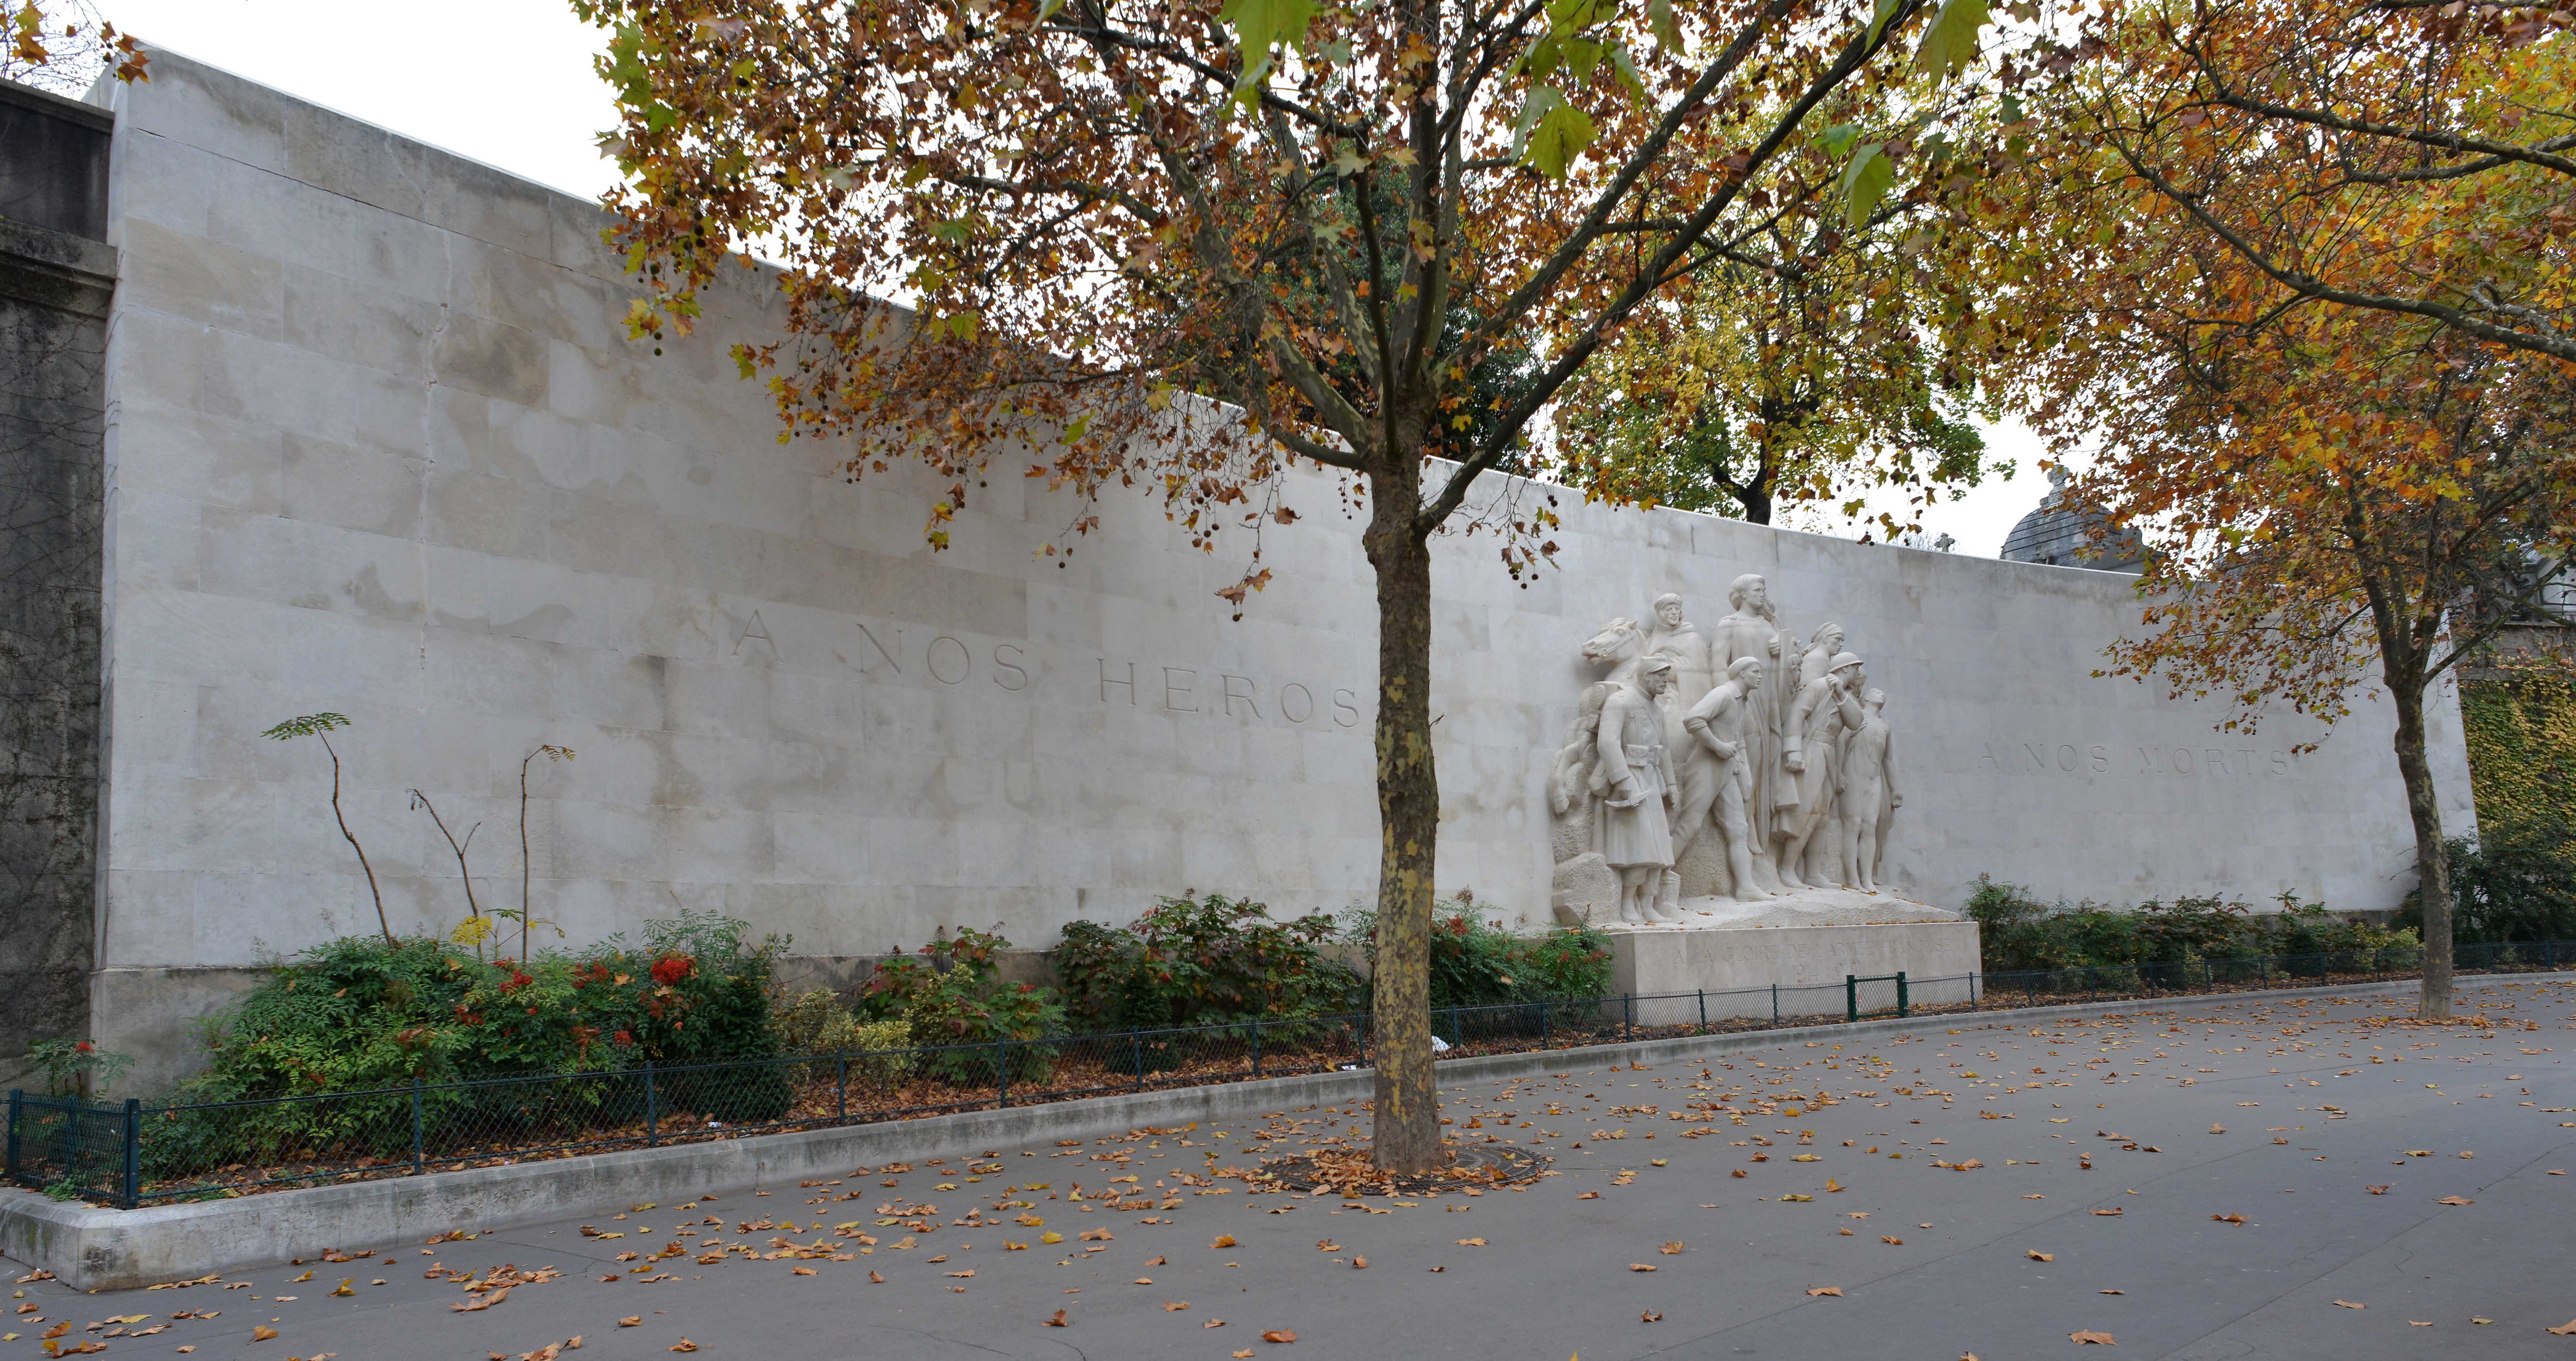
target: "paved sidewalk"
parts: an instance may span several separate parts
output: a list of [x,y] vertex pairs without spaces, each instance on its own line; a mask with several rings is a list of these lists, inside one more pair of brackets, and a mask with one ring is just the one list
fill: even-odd
[[[706,1358],[1366,1358],[1895,1357],[1987,1360],[2084,1354],[2071,1333],[2109,1334],[2122,1358],[2576,1357],[2576,1283],[2567,1255],[2576,1230],[2576,985],[2491,979],[2465,985],[2462,1003],[2493,1026],[2409,1027],[2412,998],[2216,998],[2149,1015],[1999,1027],[1967,1017],[1953,1034],[1786,1043],[1717,1061],[1449,1088],[1454,1138],[1512,1138],[1554,1157],[1556,1174],[1525,1189],[1361,1204],[1181,1182],[1271,1153],[1366,1136],[1363,1115],[1334,1107],[1070,1148],[958,1149],[941,1165],[851,1175],[835,1185],[642,1210],[610,1220],[499,1231],[466,1242],[381,1244],[369,1260],[235,1273],[250,1284],[82,1296],[47,1281],[26,1284],[0,1358],[29,1357],[58,1320],[117,1355],[203,1359],[517,1358],[580,1335],[580,1361],[664,1358],[686,1338]],[[479,1312],[451,1274],[504,1267],[559,1270]],[[679,1244],[666,1279],[615,1257]],[[752,1259],[796,1246],[826,1255]]]

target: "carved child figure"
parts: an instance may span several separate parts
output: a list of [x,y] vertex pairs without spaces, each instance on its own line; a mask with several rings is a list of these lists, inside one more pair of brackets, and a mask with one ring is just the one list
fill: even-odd
[[1665,739],[1665,718],[1656,700],[1672,686],[1675,668],[1670,656],[1652,655],[1641,660],[1634,684],[1619,686],[1601,709],[1595,784],[1604,791],[1598,834],[1603,857],[1621,879],[1620,921],[1630,923],[1677,921],[1656,901],[1662,880],[1674,859],[1669,817],[1677,788]]
[[[1770,898],[1752,875],[1752,830],[1746,807],[1752,792],[1753,748],[1744,729],[1751,696],[1762,691],[1767,668],[1763,658],[1745,656],[1728,667],[1727,677],[1689,710],[1683,725],[1693,744],[1684,771],[1700,766],[1709,772],[1704,780],[1685,778],[1684,819],[1693,818],[1692,802],[1698,802],[1698,816],[1711,822],[1724,841],[1729,866],[1731,897],[1746,901]],[[1695,790],[1704,782],[1712,793],[1704,800],[1698,799]]]
[[1841,800],[1850,842],[1847,856],[1854,887],[1869,892],[1878,892],[1878,872],[1893,811],[1903,804],[1903,796],[1896,791],[1889,726],[1883,716],[1887,696],[1883,690],[1872,688],[1862,698],[1858,720],[1851,724],[1843,739]]

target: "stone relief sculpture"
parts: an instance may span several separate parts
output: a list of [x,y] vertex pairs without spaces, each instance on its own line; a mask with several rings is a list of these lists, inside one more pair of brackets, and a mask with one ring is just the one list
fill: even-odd
[[1674,861],[1669,817],[1677,795],[1669,749],[1665,743],[1666,715],[1658,699],[1670,690],[1676,668],[1668,656],[1656,653],[1641,660],[1633,683],[1620,686],[1604,701],[1596,744],[1600,754],[1593,781],[1603,792],[1598,832],[1604,861],[1621,878],[1620,920],[1631,923],[1678,920],[1660,901],[1664,878]]
[[1677,808],[1684,836],[1695,837],[1703,831],[1714,830],[1723,840],[1729,871],[1729,894],[1740,901],[1770,897],[1753,876],[1752,831],[1746,805],[1753,788],[1751,746],[1744,721],[1765,681],[1767,670],[1764,660],[1748,656],[1733,663],[1726,679],[1690,708],[1683,723],[1690,740],[1681,778],[1684,794]]
[[1884,718],[1885,692],[1872,687],[1846,719],[1847,729],[1841,755],[1842,795],[1847,813],[1849,886],[1876,893],[1887,832],[1896,808],[1901,807],[1904,799],[1896,789],[1889,728]]
[[1842,888],[1878,894],[1895,811],[1901,806],[1884,691],[1867,687],[1867,669],[1839,623],[1823,623],[1801,642],[1784,627],[1763,576],[1745,573],[1729,585],[1730,613],[1705,632],[1689,620],[1680,595],[1659,595],[1644,622],[1618,617],[1581,647],[1582,658],[1606,673],[1583,691],[1549,772],[1555,911],[1562,920],[1637,925],[1687,923],[1692,912],[1713,913],[1719,900],[1752,902]]

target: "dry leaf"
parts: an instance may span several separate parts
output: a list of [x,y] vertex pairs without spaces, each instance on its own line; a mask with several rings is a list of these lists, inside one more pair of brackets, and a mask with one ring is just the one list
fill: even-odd
[[1167,1312],[1174,1312],[1185,1311],[1191,1306],[1186,1302],[1165,1302],[1162,1307]]
[[1233,1236],[1229,1234],[1220,1236],[1208,1245],[1211,1250],[1218,1250],[1235,1247],[1237,1243]]
[[2367,1193],[2374,1195],[2384,1195],[2391,1189],[2391,1185],[2385,1184],[2366,1186]]
[[1649,1310],[1641,1313],[1641,1322],[1650,1323],[1661,1321],[1663,1317],[1662,1312]]
[[1293,1330],[1279,1329],[1265,1331],[1260,1334],[1261,1340],[1268,1343],[1283,1344],[1295,1343],[1297,1336]]
[[2356,1309],[2364,1309],[2368,1306],[2364,1303],[2348,1301],[2341,1299],[2337,1299],[2332,1302],[2335,1306]]
[[1160,1255],[1150,1260],[1145,1264],[1149,1267],[1165,1265],[1168,1262],[1165,1256]]
[[1806,1294],[1811,1297],[1843,1297],[1843,1292],[1840,1287],[1814,1287],[1806,1289]]
[[871,1270],[868,1274],[872,1283],[884,1283],[884,1279],[876,1270]]
[[2576,1320],[2571,1320],[2568,1324],[2560,1327],[2548,1327],[2543,1330],[2553,1335],[2568,1336],[2576,1336]]
[[1255,1354],[1249,1348],[1230,1353],[1231,1357],[1235,1358],[1239,1361],[1243,1358],[1250,1358]]
[[817,1274],[816,1269],[805,1267],[796,1267],[792,1269],[792,1274],[803,1276],[811,1276]]
[[[1579,1194],[1577,1199],[1598,1199],[1600,1194],[1596,1189],[1595,1191],[1587,1191]],[[1736,1175],[1742,1175],[1740,1172]]]
[[1676,1240],[1664,1243],[1659,1250],[1664,1255],[1679,1255],[1685,1251],[1685,1246],[1683,1242]]
[[698,1350],[698,1345],[684,1336],[679,1342],[668,1348],[669,1351],[678,1352],[693,1352]]
[[2241,1213],[2232,1213],[2228,1214],[2212,1214],[2211,1220],[2241,1226],[2248,1222]]
[[628,1316],[619,1319],[616,1325],[620,1327],[639,1327],[643,1321],[641,1316]]
[[2026,1253],[2028,1259],[2043,1262],[2054,1262],[2053,1254],[2045,1253],[2035,1250],[2031,1250]]
[[1069,1327],[1069,1319],[1065,1310],[1059,1309],[1049,1318],[1045,1322],[1045,1326],[1054,1327]]
[[1657,1271],[1659,1269],[1652,1265],[1640,1263],[1630,1263],[1628,1269],[1633,1272],[1646,1273]]
[[1221,1319],[1212,1319],[1203,1323],[1203,1329],[1211,1329],[1226,1326],[1226,1321]]
[[2116,1345],[2114,1337],[2109,1333],[2087,1330],[2082,1330],[2070,1334],[2070,1340],[2080,1345]]
[[972,1278],[975,1274],[973,1269],[947,1272],[946,1275],[951,1278]]
[[279,1336],[279,1330],[263,1325],[255,1325],[253,1331],[253,1340],[262,1342],[273,1339]]
[[1455,1240],[1457,1245],[1482,1247],[1488,1245],[1486,1240],[1480,1237]]
[[2437,1203],[2452,1206],[2464,1206],[2474,1204],[2474,1200],[2456,1196],[2441,1198]]
[[2120,1216],[2125,1212],[2120,1208],[2109,1208],[2107,1209],[2095,1209],[2092,1213],[2096,1216]]
[[1369,1263],[1365,1255],[1354,1255],[1351,1264],[1354,1269],[1368,1269]]

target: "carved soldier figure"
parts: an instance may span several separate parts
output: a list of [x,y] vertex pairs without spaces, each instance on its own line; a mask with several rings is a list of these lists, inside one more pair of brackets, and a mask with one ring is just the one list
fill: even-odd
[[1889,727],[1882,713],[1887,699],[1883,689],[1868,689],[1858,704],[1846,706],[1847,730],[1843,738],[1841,803],[1848,841],[1847,857],[1851,886],[1873,893],[1878,890],[1878,871],[1894,809],[1902,806],[1903,796],[1896,790]]
[[[1862,659],[1848,652],[1832,656],[1827,672],[1801,687],[1784,729],[1782,755],[1783,782],[1773,832],[1781,845],[1776,868],[1783,884],[1798,888],[1825,877],[1820,868],[1806,863],[1811,840],[1833,817],[1844,716],[1841,707],[1844,693],[1862,680]],[[1842,848],[1829,838],[1823,845],[1838,856]]]
[[[1691,741],[1684,772],[1681,814],[1686,830],[1694,820],[1714,826],[1724,841],[1729,866],[1731,896],[1744,902],[1771,897],[1753,878],[1751,826],[1745,805],[1752,789],[1751,746],[1744,727],[1752,696],[1762,690],[1767,667],[1761,658],[1747,657],[1732,663],[1726,678],[1688,711],[1683,725]],[[1711,794],[1693,811],[1693,792],[1702,781],[1692,778],[1693,769],[1704,769]]]
[[1620,921],[1632,923],[1676,921],[1657,901],[1661,881],[1675,860],[1669,818],[1676,795],[1672,763],[1665,742],[1665,717],[1657,701],[1673,683],[1674,664],[1669,656],[1651,655],[1640,661],[1634,684],[1620,686],[1605,702],[1599,721],[1598,760],[1592,780],[1604,793],[1597,833],[1604,860],[1621,877]]
[[1765,663],[1765,681],[1745,688],[1741,721],[1748,777],[1747,814],[1757,872],[1769,870],[1773,834],[1772,791],[1777,779],[1783,712],[1780,696],[1784,639],[1762,575],[1748,573],[1733,580],[1728,595],[1733,611],[1712,628],[1711,649],[1713,669],[1730,672],[1735,663],[1750,658]]

